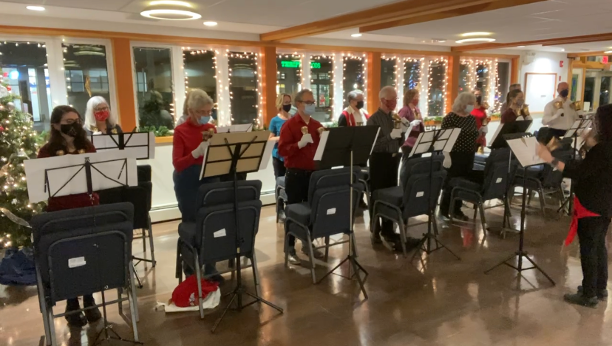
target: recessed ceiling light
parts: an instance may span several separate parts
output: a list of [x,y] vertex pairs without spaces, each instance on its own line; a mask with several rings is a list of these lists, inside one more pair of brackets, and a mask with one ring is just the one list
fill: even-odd
[[354,33],[356,34],[352,34],[351,37],[356,37],[354,38],[361,37],[362,37],[362,34],[360,33]]
[[460,43],[473,42],[493,42],[497,40],[493,38],[466,38],[468,39],[463,39],[455,41],[457,43],[462,44]]
[[612,50],[607,50],[609,51],[604,51],[604,54],[612,54]]
[[45,8],[42,6],[27,6],[26,9],[33,11],[45,11]]
[[464,33],[459,36],[464,37],[482,36],[489,36],[493,34],[489,32],[467,32],[469,33]]
[[164,0],[162,1],[155,1],[151,2],[149,7],[148,7],[140,13],[143,16],[148,18],[166,20],[192,20],[201,18],[201,15],[190,10],[192,6],[190,3],[182,1],[176,1]]
[[204,25],[209,27],[213,27],[218,25],[218,23],[213,21],[207,21],[203,23]]
[[517,48],[524,48],[526,46],[517,46]]

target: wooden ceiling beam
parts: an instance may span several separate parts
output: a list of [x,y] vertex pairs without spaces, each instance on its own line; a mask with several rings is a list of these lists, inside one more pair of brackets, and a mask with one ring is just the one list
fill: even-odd
[[280,41],[292,39],[300,37],[318,35],[368,25],[373,25],[401,19],[412,18],[473,6],[480,6],[494,2],[509,1],[507,0],[406,0],[378,7],[342,15],[322,20],[262,34],[260,36],[261,41]]
[[491,49],[510,48],[508,47],[529,46],[537,45],[548,46],[554,46],[566,44],[574,44],[607,41],[612,40],[612,33],[605,33],[599,34],[578,36],[546,39],[539,40],[503,43],[491,43],[468,45],[451,47],[451,52],[459,52],[474,51]]
[[359,28],[359,33],[366,33],[396,27],[445,19],[472,14],[490,11],[546,1],[548,0],[510,0],[508,1],[498,1],[482,4],[459,8],[451,10],[414,17],[385,22],[378,24],[363,26]]

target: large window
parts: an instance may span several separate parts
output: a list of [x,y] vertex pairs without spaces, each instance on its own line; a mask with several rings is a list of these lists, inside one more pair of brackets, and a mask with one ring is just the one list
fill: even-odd
[[609,104],[610,102],[610,83],[611,77],[609,76],[608,76],[601,77],[600,95],[599,100],[599,106],[603,106]]
[[137,100],[139,120],[140,127],[154,127],[159,128],[163,126],[169,129],[174,129],[175,117],[174,104],[173,100],[174,92],[172,80],[171,50],[166,48],[134,47],[133,54],[135,67],[137,90]]
[[102,45],[76,44],[62,44],[64,64],[64,73],[66,81],[66,85],[69,104],[84,114],[88,100],[93,96],[101,96],[105,98],[110,105],[110,95],[107,62],[106,48]]
[[428,110],[428,117],[444,116],[445,104],[446,82],[446,60],[431,60],[429,66],[429,87]]
[[[200,89],[206,92],[213,100],[216,105],[217,99],[216,61],[215,52],[210,50],[183,50],[183,68],[185,76],[185,89],[187,93],[191,89]],[[212,119],[217,120],[217,107],[213,107]],[[180,109],[178,115],[181,116],[183,112]]]
[[466,91],[469,91],[470,87],[470,63],[467,61],[462,61],[460,65],[459,88],[459,93]]
[[489,77],[490,73],[489,68],[489,64],[485,63],[480,63],[476,65],[476,87],[480,89],[482,96],[483,100],[489,100]]
[[302,68],[301,63],[302,59],[302,55],[284,54],[277,55],[277,94],[284,93],[294,96],[298,92],[301,90],[302,77],[301,74]]
[[51,94],[47,64],[47,51],[44,43],[30,42],[15,42],[5,41],[0,44],[0,67],[4,77],[4,81],[8,83],[12,93],[18,95],[22,99],[14,101],[16,108],[29,113],[33,116],[35,130],[39,131],[50,130],[49,120],[52,109]]
[[420,62],[417,60],[412,59],[408,59],[404,61],[404,86],[403,90],[405,94],[405,92],[410,89],[415,89],[420,86],[421,79],[420,76],[421,75]]
[[396,86],[396,58],[381,58],[381,87],[388,86]]
[[[365,74],[364,61],[361,57],[351,56],[345,56],[343,60],[344,66],[343,91],[344,107],[348,107],[348,93],[354,90],[360,90],[365,92]],[[336,110],[336,112],[340,112],[342,110]]]
[[245,124],[252,123],[258,119],[258,90],[257,61],[257,53],[228,52],[228,59],[230,83],[229,89],[230,91],[231,116],[233,124]]
[[329,56],[311,56],[311,88],[314,95],[316,107],[316,113],[312,116],[319,121],[331,121],[332,117],[333,93],[334,86],[333,79],[333,57]]
[[[498,87],[499,97],[497,104],[500,105],[506,102],[507,93],[509,92],[510,78],[510,62],[497,62]],[[496,109],[500,109],[497,106]]]

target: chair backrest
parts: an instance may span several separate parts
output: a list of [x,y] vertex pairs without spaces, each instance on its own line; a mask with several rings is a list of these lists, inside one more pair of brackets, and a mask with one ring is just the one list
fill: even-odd
[[137,169],[138,182],[151,182],[152,180],[151,166],[149,165],[139,165],[138,164]]
[[[351,171],[350,167],[342,167],[344,168],[333,169],[329,169],[314,171],[311,175],[309,183],[308,201],[313,201],[315,190],[329,187],[333,187],[350,184],[350,177],[349,172]],[[358,172],[362,169],[357,166],[353,168],[353,182],[357,183]]]
[[[560,185],[563,180],[563,174],[561,171],[555,170],[549,165],[544,165],[541,183],[544,188],[552,188],[560,186]],[[563,162],[568,162],[574,158],[574,150],[570,146],[569,148],[565,147],[555,150],[552,154],[554,157]]]
[[403,204],[403,215],[404,219],[421,215],[426,215],[435,208],[447,174],[446,170],[440,170],[430,173],[428,168],[427,173],[421,173],[411,174],[407,181],[404,189]]
[[[234,182],[229,182],[206,184],[199,187],[197,200],[196,231],[196,246],[199,250],[200,262],[211,262],[229,259],[236,256],[236,219],[238,224],[238,234],[242,241],[240,245],[242,255],[249,256],[254,250],[254,239],[258,231],[261,208],[260,194],[262,185],[261,181],[238,181],[236,191],[234,187]],[[238,198],[238,216],[234,205],[235,197],[235,191]]]
[[149,213],[151,209],[152,199],[152,182],[139,182],[139,186],[133,186],[121,187],[98,191],[100,205],[109,205],[109,204],[126,202],[131,203],[134,207],[134,222],[133,229],[144,229],[148,227]]
[[411,158],[403,160],[401,169],[400,170],[400,186],[405,187],[409,179],[412,174],[417,174],[428,173],[433,167],[433,171],[439,171],[443,169],[444,155],[434,155],[431,157]]
[[133,206],[128,202],[115,204],[73,209],[35,215],[32,219],[34,254],[37,269],[40,274],[41,284],[45,292],[45,299],[52,304],[58,301],[113,288],[126,287],[128,280],[132,253],[133,219]]

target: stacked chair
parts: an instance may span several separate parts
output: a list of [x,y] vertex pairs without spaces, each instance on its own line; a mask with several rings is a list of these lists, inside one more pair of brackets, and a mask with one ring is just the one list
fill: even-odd
[[[352,171],[348,168],[322,170],[313,172],[310,178],[308,197],[308,202],[286,205],[286,212],[285,229],[286,233],[294,236],[303,242],[303,246],[311,247],[308,251],[310,258],[312,281],[316,284],[315,264],[313,252],[318,249],[313,247],[312,240],[320,238],[325,238],[325,258],[327,260],[330,246],[343,244],[348,241],[341,241],[330,245],[330,237],[339,234],[349,234],[354,242],[354,235],[350,233],[352,221],[354,223],[355,211],[358,205],[358,200],[363,192],[363,185],[357,181],[357,177],[362,168],[356,167]],[[353,194],[353,218],[351,221],[350,208],[350,184],[351,174],[353,174],[354,187]],[[288,237],[285,236],[285,265],[288,266]],[[354,245],[352,251],[356,251]]]
[[512,180],[516,172],[516,168],[518,164],[516,160],[511,160],[509,148],[501,148],[492,151],[485,161],[485,166],[482,181],[474,181],[464,178],[455,178],[450,181],[452,188],[450,209],[449,213],[452,221],[452,217],[454,214],[454,201],[459,200],[474,204],[474,218],[476,218],[477,212],[480,211],[480,216],[484,234],[486,237],[486,220],[484,210],[484,203],[490,200],[497,199],[502,200],[505,207],[508,207],[508,198]]
[[[39,301],[43,319],[47,345],[57,345],[53,320],[66,314],[54,314],[53,307],[60,301],[98,292],[102,293],[102,302],[96,306],[103,308],[104,332],[109,339],[109,332],[118,337],[108,324],[105,305],[118,304],[120,314],[133,329],[134,340],[138,342],[137,322],[138,318],[137,301],[134,283],[135,276],[132,263],[133,211],[133,206],[128,203],[111,204],[39,214],[32,218],[34,257],[36,269]],[[109,302],[105,301],[105,291],[117,289],[119,298]],[[131,322],[123,314],[122,303],[129,300],[131,315]],[[127,291],[127,298],[122,294]],[[75,312],[81,313],[82,309]]]
[[[434,155],[434,157],[412,158],[405,161],[401,169],[399,186],[376,190],[373,197],[374,203],[370,229],[374,229],[375,222],[380,218],[391,221],[399,226],[403,255],[407,256],[406,244],[409,219],[415,217],[429,214],[431,210],[435,210],[446,176],[446,172],[443,167],[444,155]],[[434,217],[432,218],[434,230],[437,234],[437,225]],[[410,226],[416,226],[423,223],[418,223]]]
[[280,219],[280,212],[285,211],[285,207],[287,200],[287,195],[285,189],[285,176],[281,176],[276,179],[275,195],[276,201],[276,222],[278,223]]
[[[256,288],[259,286],[259,282],[255,252],[255,237],[258,231],[261,208],[260,194],[262,185],[261,181],[238,181],[236,196],[234,189],[234,182],[227,182],[203,185],[199,187],[196,207],[197,213],[195,222],[183,222],[179,224],[179,238],[177,243],[176,276],[181,283],[183,275],[183,264],[197,275],[200,317],[204,319],[204,312],[202,306],[203,301],[201,283],[203,268],[207,263],[213,263],[223,261],[233,261],[236,257],[236,232],[243,241],[240,246],[240,256],[250,260]],[[238,215],[236,215],[234,203],[236,197],[238,202]],[[240,229],[236,229],[235,223],[238,218]]]

